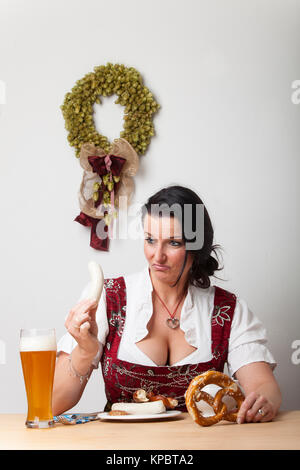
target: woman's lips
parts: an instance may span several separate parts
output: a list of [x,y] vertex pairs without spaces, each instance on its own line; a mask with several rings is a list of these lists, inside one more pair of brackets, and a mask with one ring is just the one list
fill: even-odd
[[169,267],[165,265],[155,264],[153,264],[152,267],[156,270],[161,271],[165,271],[169,270]]

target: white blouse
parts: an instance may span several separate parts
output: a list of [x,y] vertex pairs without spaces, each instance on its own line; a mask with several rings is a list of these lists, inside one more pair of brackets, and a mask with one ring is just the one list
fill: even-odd
[[[118,359],[137,364],[154,367],[158,366],[135,344],[148,335],[147,325],[153,313],[152,296],[153,286],[149,275],[148,266],[140,272],[125,276],[127,304],[125,324],[118,352]],[[277,365],[267,346],[266,330],[258,319],[249,309],[245,301],[238,297],[231,326],[227,357],[228,372],[232,377],[239,368],[249,363],[261,361],[268,362],[273,370]],[[181,311],[180,328],[184,331],[186,341],[197,349],[183,359],[171,366],[178,366],[186,364],[195,364],[212,360],[211,341],[211,318],[214,306],[214,298],[215,286],[204,289],[190,286]],[[98,326],[98,339],[100,343],[100,349],[93,362],[94,368],[98,366],[109,330],[106,309],[105,289],[102,294],[96,314],[96,319]],[[63,351],[69,354],[77,344],[74,338],[68,332],[58,341],[57,354]],[[87,294],[89,285],[84,290],[79,300],[83,299]]]

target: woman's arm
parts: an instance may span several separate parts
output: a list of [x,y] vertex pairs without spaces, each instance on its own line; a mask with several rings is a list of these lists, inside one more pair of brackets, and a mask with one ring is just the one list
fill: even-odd
[[[245,399],[240,408],[237,421],[240,424],[246,422],[264,422],[272,420],[276,416],[281,404],[281,393],[272,371],[268,363],[264,362],[254,362],[241,367],[235,374],[236,377],[245,393]],[[257,411],[262,409],[262,415]]]
[[[52,404],[53,415],[60,414],[73,407],[79,400],[87,383],[87,379],[93,371],[92,363],[99,350],[100,344],[97,337],[98,329],[95,317],[97,307],[97,303],[90,300],[83,300],[76,305],[70,312],[66,320],[65,325],[68,331],[76,341],[77,345],[73,350],[71,356],[63,352],[60,353],[56,363],[54,380]],[[79,376],[84,377],[81,381]]]
[[[94,356],[82,355],[78,349],[76,346],[72,352],[72,356],[71,358],[72,364],[70,364],[70,355],[61,351],[56,363],[53,392],[52,409],[54,415],[62,414],[77,404],[81,397],[87,383],[87,380],[90,376],[93,370],[92,363]],[[74,370],[80,375],[85,377],[81,384],[79,377],[75,375]]]

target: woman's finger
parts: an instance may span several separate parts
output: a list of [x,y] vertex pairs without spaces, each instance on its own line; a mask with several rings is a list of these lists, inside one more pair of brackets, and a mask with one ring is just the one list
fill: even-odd
[[91,321],[96,321],[96,314],[98,307],[98,303],[94,301],[91,305],[89,310],[90,318],[91,316]]
[[83,324],[87,321],[90,321],[91,319],[88,313],[80,313],[80,314],[75,317],[74,316],[72,327],[76,329],[80,329]]
[[262,413],[259,413],[259,410],[262,410],[263,406],[267,403],[267,400],[262,396],[258,396],[251,408],[247,411],[246,418],[247,422],[256,421],[260,421],[262,417]]
[[272,408],[260,419],[260,422],[266,422],[271,421],[274,417],[274,412]]
[[73,337],[77,340],[80,335],[81,330],[81,326],[86,322],[90,320],[90,317],[88,313],[82,313],[75,317],[73,318],[71,323],[69,324],[68,331]]
[[95,302],[88,299],[85,299],[77,304],[70,312],[66,320],[65,325],[68,330],[69,330],[71,326],[80,326],[80,320],[83,315],[86,314],[91,311],[95,308]]
[[80,336],[83,338],[81,339],[85,339],[88,335],[90,327],[90,325],[89,321],[87,321],[83,323],[80,327]]
[[253,422],[266,422],[271,420],[274,416],[273,407],[271,403],[266,399],[265,400],[258,409],[256,413],[253,418]]
[[246,397],[242,404],[238,413],[237,419],[237,423],[240,424],[242,424],[246,419],[246,415],[249,409],[252,407],[256,400],[257,396],[258,395],[253,392]]
[[87,302],[86,300],[82,300],[72,308],[69,312],[65,321],[65,327],[68,328],[68,326],[72,320],[74,316],[78,310],[78,309],[82,308],[82,306],[87,304]]

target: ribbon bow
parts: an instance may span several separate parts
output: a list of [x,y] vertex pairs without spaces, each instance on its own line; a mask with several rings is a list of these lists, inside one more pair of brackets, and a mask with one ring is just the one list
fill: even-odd
[[102,176],[110,172],[114,176],[120,176],[121,171],[124,164],[126,160],[122,157],[111,155],[107,155],[102,157],[100,156],[88,156],[88,160],[94,172],[101,176]]

